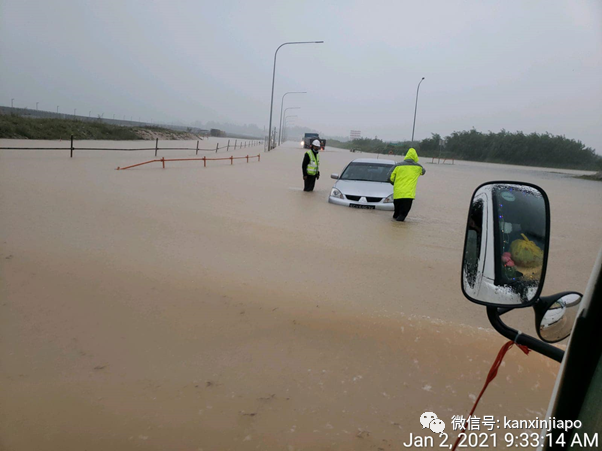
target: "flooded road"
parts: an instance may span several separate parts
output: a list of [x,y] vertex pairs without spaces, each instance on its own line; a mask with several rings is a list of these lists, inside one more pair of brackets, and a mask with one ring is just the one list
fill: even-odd
[[[77,151],[72,160],[66,151],[0,151],[1,326],[0,357],[0,445],[7,449],[333,449],[400,449],[411,433],[423,433],[418,419],[423,411],[437,412],[451,430],[451,415],[467,415],[503,339],[491,330],[484,309],[463,299],[460,287],[460,267],[466,214],[471,194],[480,183],[491,180],[517,180],[538,184],[549,194],[552,218],[551,247],[544,294],[567,290],[584,291],[602,240],[602,183],[572,178],[576,171],[458,162],[454,165],[429,164],[430,159],[420,159],[428,173],[419,180],[416,200],[405,224],[391,222],[389,212],[355,210],[326,203],[333,182],[327,175],[340,172],[351,159],[371,156],[332,148],[321,155],[321,176],[313,193],[303,193],[300,167],[304,151],[292,142],[273,151],[265,154],[262,146],[206,153],[207,157],[261,154],[261,161],[210,161],[169,162],[164,170],[158,163],[120,172],[114,169],[154,158],[154,151],[124,152]],[[544,416],[558,364],[514,348],[476,413],[524,419]],[[533,334],[533,312],[515,311],[508,324]],[[164,150],[158,156],[179,158],[194,155],[194,151]],[[101,142],[103,146],[147,147],[149,143]],[[34,145],[38,142],[0,140],[0,145]],[[170,142],[171,147],[194,147],[196,142]],[[211,138],[207,147],[227,140]]]

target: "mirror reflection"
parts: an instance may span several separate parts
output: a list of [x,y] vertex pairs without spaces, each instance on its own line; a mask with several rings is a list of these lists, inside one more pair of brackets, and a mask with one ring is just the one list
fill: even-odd
[[539,328],[539,336],[545,341],[551,343],[555,343],[568,337],[572,330],[577,314],[579,310],[578,306],[581,300],[581,295],[577,294],[570,294],[564,296],[550,306],[542,318]]
[[526,301],[532,299],[531,293],[536,293],[542,273],[544,252],[546,244],[546,215],[545,204],[541,193],[529,187],[521,187],[514,185],[497,185],[492,188],[494,218],[498,225],[496,229],[497,235],[495,248],[497,261],[495,282],[496,286],[507,286],[520,295]]
[[549,236],[545,235],[548,229],[547,200],[539,189],[527,185],[492,183],[479,188],[474,195],[470,206],[465,239],[463,274],[464,293],[472,300],[492,305],[503,306],[525,306],[533,302],[540,286]]

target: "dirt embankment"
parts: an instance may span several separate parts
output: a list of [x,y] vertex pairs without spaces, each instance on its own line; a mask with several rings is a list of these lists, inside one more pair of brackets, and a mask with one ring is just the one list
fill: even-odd
[[161,140],[193,140],[202,139],[205,137],[189,132],[183,132],[175,131],[164,129],[157,130],[144,128],[134,128],[133,131],[137,135],[139,139],[148,140],[160,139]]
[[49,118],[30,118],[13,115],[6,115],[0,114],[0,138],[15,139],[34,139],[49,140],[68,139],[72,134],[76,140],[153,140],[157,138],[164,140],[198,140],[200,136],[189,131],[182,131],[152,126],[125,126],[113,124],[100,120],[92,120]]
[[591,175],[585,175],[578,177],[580,178],[589,180],[602,181],[602,171],[600,171],[596,173]]

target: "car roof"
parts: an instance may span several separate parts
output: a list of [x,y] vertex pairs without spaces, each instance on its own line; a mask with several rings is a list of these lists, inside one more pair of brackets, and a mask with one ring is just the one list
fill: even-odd
[[361,158],[351,161],[351,163],[378,163],[385,164],[394,165],[397,163],[393,160],[382,159],[366,158]]

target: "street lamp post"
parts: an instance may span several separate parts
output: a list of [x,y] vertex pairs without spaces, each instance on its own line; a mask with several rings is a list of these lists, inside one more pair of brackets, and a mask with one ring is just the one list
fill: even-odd
[[57,104],[57,115],[59,112],[59,107]]
[[272,142],[271,144],[272,136],[272,124],[273,104],[274,88],[275,78],[276,62],[278,50],[282,47],[286,45],[299,44],[320,44],[325,41],[301,41],[299,42],[286,42],[280,45],[276,50],[274,55],[273,74],[271,94],[270,107],[270,115],[268,131],[269,132],[268,139],[268,150],[271,150]]
[[281,134],[282,123],[283,107],[284,97],[289,94],[305,94],[308,92],[287,92],[282,96],[281,107],[279,123],[279,146],[282,142],[281,138],[282,132]]
[[289,123],[289,119],[299,117],[296,115],[288,115],[290,116],[285,116],[283,123],[283,135],[286,139],[287,135],[287,127],[291,125],[291,122],[295,123],[294,122],[294,120],[290,122]]
[[288,125],[292,122],[294,122],[294,120],[291,121],[292,118],[296,118],[299,116],[295,115],[289,115],[284,118],[283,126],[284,125]]
[[422,78],[418,85],[417,90],[415,106],[415,110],[414,117],[412,134],[412,138],[411,140],[413,144],[414,139],[414,135],[416,118],[417,106],[418,96],[420,85],[425,78],[426,77],[422,77]]
[[11,108],[13,108],[13,106],[14,98],[11,98]]
[[36,102],[36,110],[38,110],[38,106],[39,102]]
[[76,110],[74,107],[74,111],[73,115],[75,118],[76,114]]
[[89,119],[91,116],[91,109],[89,112]]
[[285,120],[287,116],[286,117],[286,112],[291,109],[299,109],[302,107],[290,107],[285,109],[283,115]]
[[291,109],[301,109],[301,107],[289,107],[285,109],[284,111],[284,115],[286,118],[286,111],[287,111]]

